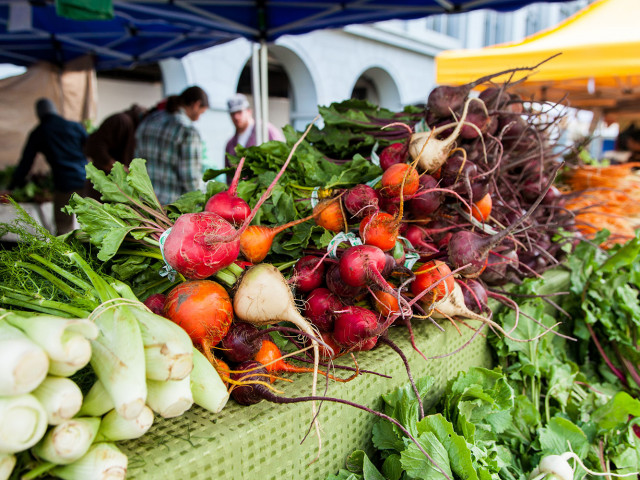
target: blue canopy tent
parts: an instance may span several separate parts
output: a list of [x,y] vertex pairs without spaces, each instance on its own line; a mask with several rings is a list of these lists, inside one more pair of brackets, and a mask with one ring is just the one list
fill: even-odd
[[[267,44],[286,34],[300,34],[323,28],[339,28],[350,24],[374,22],[392,19],[415,19],[435,14],[463,12],[486,8],[498,11],[511,11],[541,0],[298,0],[113,0],[113,18],[108,20],[73,20],[58,16],[54,0],[0,0],[0,62],[26,66],[42,61],[62,65],[75,58],[89,54],[94,60],[95,70],[102,70],[155,62],[168,58],[179,58],[191,52],[242,37],[254,41],[256,45],[253,63],[253,81],[257,117],[266,125],[266,92]],[[547,2],[565,2],[569,0],[543,0]]]

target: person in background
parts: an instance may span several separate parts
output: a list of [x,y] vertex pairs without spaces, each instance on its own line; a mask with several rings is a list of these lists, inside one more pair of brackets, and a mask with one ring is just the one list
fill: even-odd
[[147,112],[146,108],[133,104],[129,109],[109,116],[101,123],[98,129],[90,134],[85,145],[84,152],[94,165],[105,173],[109,173],[115,162],[119,162],[127,166],[134,157],[135,137],[135,131]]
[[[116,162],[121,162],[126,168],[133,158],[135,143],[135,131],[147,112],[146,108],[134,104],[125,111],[116,113],[107,117],[95,131],[90,134],[84,148],[84,152],[93,164],[97,168],[108,174]],[[99,200],[100,195],[93,187],[90,181],[87,181],[87,195]]]
[[[256,126],[251,107],[246,96],[242,94],[236,94],[228,100],[227,104],[231,120],[235,128],[235,134],[229,140],[226,145],[225,154],[225,167],[230,167],[229,156],[234,156],[236,146],[240,145],[244,147],[256,146]],[[268,126],[268,140],[286,141],[280,129],[269,123]],[[228,176],[229,179],[232,175]]]
[[626,161],[639,162],[640,160],[640,128],[636,127],[635,123],[633,123],[620,133],[616,141],[616,150],[628,153],[628,157]]
[[206,92],[198,86],[191,86],[177,96],[170,96],[167,100],[165,108],[152,113],[143,120],[136,131],[134,157],[145,159],[150,179],[160,202],[165,205],[174,201],[183,194],[200,188],[202,175],[203,143],[199,132],[193,125],[209,107],[209,101]]
[[68,204],[70,198],[73,193],[83,194],[86,177],[85,167],[87,163],[83,150],[87,137],[86,129],[79,123],[67,120],[59,115],[53,102],[46,98],[40,98],[35,104],[35,110],[40,122],[30,133],[23,149],[22,155],[8,187],[9,190],[25,185],[27,177],[38,153],[43,154],[51,169],[54,188],[53,196],[54,212],[54,218],[58,235],[68,233],[74,229],[74,217],[63,212],[62,208]]

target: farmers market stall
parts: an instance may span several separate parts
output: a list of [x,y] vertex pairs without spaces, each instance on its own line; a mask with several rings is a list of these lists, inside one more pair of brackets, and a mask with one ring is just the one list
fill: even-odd
[[[548,59],[533,72],[525,71],[515,73],[512,81],[521,81],[512,88],[524,98],[533,98],[539,101],[565,102],[578,109],[598,110],[604,114],[611,114],[637,111],[640,99],[640,36],[637,26],[640,5],[634,0],[597,0],[588,6],[554,27],[528,37],[519,42],[488,47],[480,49],[452,50],[443,52],[436,56],[436,82],[442,84],[462,84],[503,69],[536,65]],[[507,75],[493,79],[497,82],[507,80]]]
[[[20,235],[16,248],[0,251],[0,355],[10,368],[0,371],[0,420],[21,411],[21,422],[0,421],[0,472],[29,479],[44,475],[65,478],[154,478],[178,471],[191,477],[368,479],[373,478],[545,478],[550,460],[561,460],[567,478],[583,479],[586,472],[637,476],[640,444],[633,430],[640,420],[638,344],[639,332],[640,236],[602,250],[607,231],[586,242],[556,178],[562,166],[551,135],[553,128],[505,86],[489,86],[476,98],[468,87],[441,86],[431,92],[426,105],[393,112],[356,99],[321,107],[322,128],[310,123],[303,133],[286,127],[286,141],[237,149],[231,185],[209,180],[206,191],[189,191],[166,206],[159,203],[143,159],[134,159],[127,168],[116,162],[109,175],[88,164],[87,176],[101,196],[99,200],[73,195],[65,211],[77,215],[78,231],[54,238],[14,203],[19,221],[0,225],[0,232]],[[62,385],[76,393],[52,395]],[[216,178],[220,171],[208,171],[204,180]]]
[[[536,0],[441,0],[390,2],[385,0],[304,2],[295,1],[229,2],[218,3],[205,0],[171,1],[128,0],[109,2],[96,2],[93,9],[71,0],[34,2],[20,0],[0,3],[0,62],[26,66],[41,62],[62,66],[83,55],[91,55],[96,70],[126,68],[170,58],[181,58],[189,53],[239,38],[246,38],[256,43],[253,63],[259,67],[252,78],[255,115],[267,126],[267,43],[287,34],[300,34],[323,28],[340,28],[346,25],[397,19],[414,19],[436,14],[469,11],[486,8],[502,11],[510,11],[526,6]],[[258,131],[259,138],[266,138],[266,132]],[[570,0],[544,0],[551,3]]]

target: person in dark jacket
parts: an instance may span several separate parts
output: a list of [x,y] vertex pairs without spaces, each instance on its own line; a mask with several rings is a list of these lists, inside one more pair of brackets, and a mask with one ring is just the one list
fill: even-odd
[[70,198],[73,193],[83,194],[86,177],[85,167],[88,162],[82,150],[87,138],[87,134],[83,126],[79,123],[66,120],[58,114],[55,106],[52,101],[46,98],[40,98],[35,105],[36,113],[40,122],[30,133],[23,149],[21,158],[14,172],[8,190],[23,186],[38,153],[43,154],[51,169],[54,188],[54,217],[58,235],[71,231],[74,227],[74,217],[63,212],[62,208],[68,204]]
[[[108,174],[115,163],[119,162],[127,168],[134,156],[135,144],[135,133],[138,126],[147,113],[147,109],[134,103],[128,110],[108,116],[95,131],[90,134],[84,147],[84,153],[93,164],[97,168]],[[93,188],[91,181],[87,180],[86,185],[86,195],[100,201],[101,194]]]
[[127,167],[133,158],[135,146],[135,131],[147,112],[146,108],[134,104],[125,111],[116,113],[107,117],[95,131],[90,134],[84,148],[84,153],[99,170],[109,173],[115,162],[120,162]]

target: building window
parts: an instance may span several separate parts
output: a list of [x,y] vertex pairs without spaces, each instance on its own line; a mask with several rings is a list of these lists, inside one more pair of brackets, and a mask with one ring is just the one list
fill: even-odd
[[537,10],[529,9],[526,16],[525,36],[529,36],[539,32],[542,28],[541,22],[541,18]]
[[484,46],[488,46],[498,44],[507,41],[507,30],[511,23],[510,18],[506,15],[500,15],[496,12],[488,11],[485,16]]

